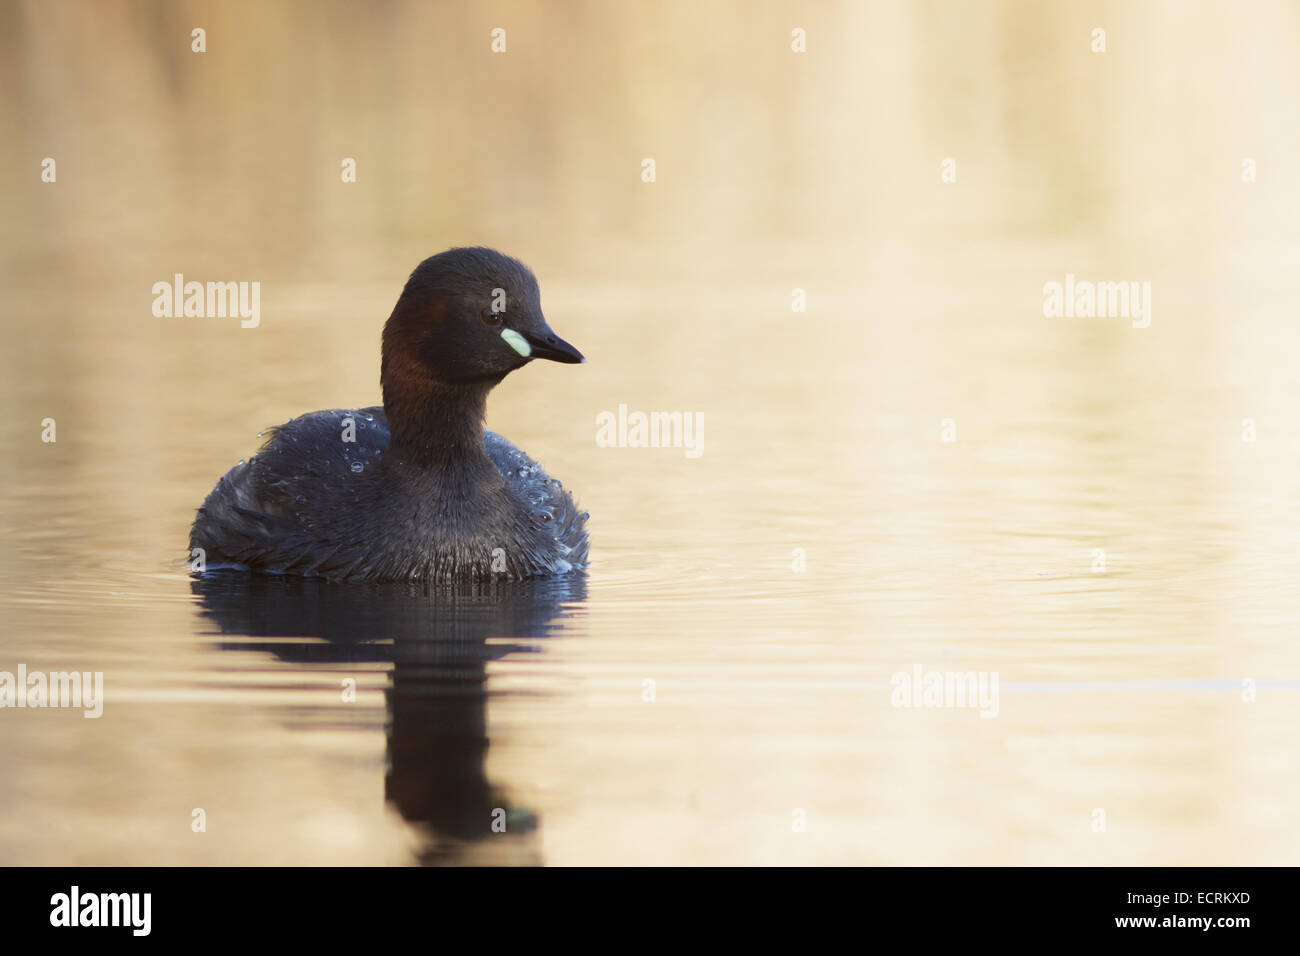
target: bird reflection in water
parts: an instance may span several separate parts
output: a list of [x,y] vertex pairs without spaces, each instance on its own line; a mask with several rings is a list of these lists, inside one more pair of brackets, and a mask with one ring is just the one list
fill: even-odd
[[536,831],[540,821],[527,808],[513,805],[505,787],[487,778],[487,663],[514,654],[539,652],[538,641],[560,626],[560,620],[580,611],[570,606],[586,598],[585,576],[578,574],[524,581],[434,588],[420,583],[348,585],[301,577],[211,573],[191,582],[204,616],[214,620],[223,635],[246,635],[258,641],[222,640],[221,649],[268,652],[284,661],[307,666],[370,663],[392,664],[388,692],[386,799],[405,819],[428,834],[418,859],[425,865],[490,861],[541,863]]

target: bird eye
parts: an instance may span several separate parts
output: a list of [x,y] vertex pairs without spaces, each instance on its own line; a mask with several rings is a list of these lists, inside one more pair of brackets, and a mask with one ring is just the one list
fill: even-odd
[[482,321],[489,326],[499,326],[502,320],[500,315],[487,310],[483,310],[481,314]]

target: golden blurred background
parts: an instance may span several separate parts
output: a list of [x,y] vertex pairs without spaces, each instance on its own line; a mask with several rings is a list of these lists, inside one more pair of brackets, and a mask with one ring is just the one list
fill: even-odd
[[[488,423],[547,465],[592,513],[593,571],[537,655],[508,654],[487,664],[487,771],[540,821],[508,852],[466,844],[455,859],[492,862],[1294,864],[1300,852],[1296,650],[1300,344],[1291,286],[1300,257],[1300,8],[1289,2],[570,2],[0,2],[0,236],[1,419],[0,666],[102,668],[110,693],[105,714],[0,713],[0,863],[428,862],[426,834],[384,794],[386,670],[372,667],[356,710],[339,715],[330,671],[217,644],[181,565],[192,512],[224,469],[256,449],[256,432],[307,410],[378,402],[378,334],[408,273],[422,258],[455,244],[490,244],[536,271],[550,324],[589,356],[586,367],[524,369],[493,394]],[[891,709],[888,677],[914,665],[1001,673],[1000,717]],[[706,453],[597,447],[594,418],[619,406],[703,413]],[[1152,321],[1045,318],[1042,287],[1065,277],[1152,283]],[[193,281],[260,281],[261,322],[154,317],[152,286],[178,273]],[[194,806],[212,806],[220,836],[189,831]],[[43,418],[57,420],[57,443],[40,441]]]

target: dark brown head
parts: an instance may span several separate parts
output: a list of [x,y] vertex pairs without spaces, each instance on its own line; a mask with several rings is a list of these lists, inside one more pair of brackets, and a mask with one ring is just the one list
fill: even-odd
[[566,363],[584,362],[581,352],[552,332],[542,313],[537,280],[531,271],[519,261],[485,247],[454,248],[426,259],[412,273],[383,332],[381,378],[387,399],[391,387],[418,387],[422,381],[434,386],[493,385],[510,372],[538,357]]

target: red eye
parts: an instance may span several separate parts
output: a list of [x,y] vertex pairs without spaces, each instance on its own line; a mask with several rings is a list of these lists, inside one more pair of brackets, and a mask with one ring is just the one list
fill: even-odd
[[481,314],[482,321],[489,326],[499,326],[502,320],[500,315],[486,310],[484,310]]

